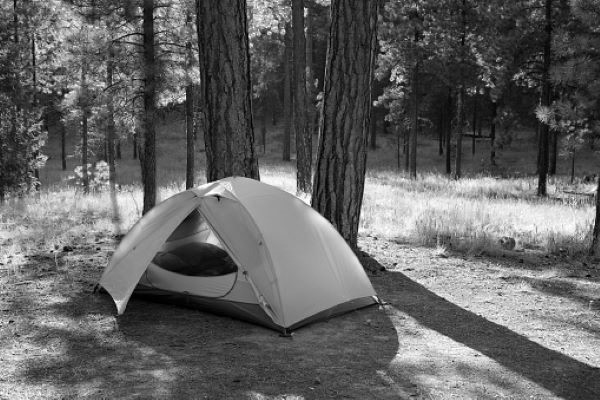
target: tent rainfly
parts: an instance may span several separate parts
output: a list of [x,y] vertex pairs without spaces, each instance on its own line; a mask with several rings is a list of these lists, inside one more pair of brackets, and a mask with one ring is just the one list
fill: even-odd
[[357,257],[332,225],[316,211],[294,196],[280,189],[252,179],[235,177],[227,178],[179,193],[160,203],[140,219],[123,239],[98,283],[114,298],[119,315],[123,313],[132,294],[146,295],[160,301],[178,303],[253,322],[287,333],[303,325],[380,302]]

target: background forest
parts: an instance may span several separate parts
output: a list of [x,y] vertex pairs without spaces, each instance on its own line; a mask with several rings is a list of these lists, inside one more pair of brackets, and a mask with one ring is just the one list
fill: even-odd
[[[440,216],[410,225],[397,220],[398,228],[384,223],[388,235],[410,237],[420,242],[463,242],[476,234],[451,231],[448,226],[463,226],[491,243],[505,236],[552,252],[562,248],[574,253],[597,252],[591,229],[594,218],[582,210],[591,199],[598,163],[594,153],[598,131],[598,38],[600,3],[590,0],[462,1],[388,1],[363,9],[351,3],[319,1],[258,0],[214,5],[200,1],[15,1],[2,1],[0,69],[0,171],[0,200],[14,199],[32,192],[78,189],[84,193],[143,189],[143,213],[155,204],[159,187],[186,181],[186,187],[234,174],[259,178],[259,157],[263,176],[273,165],[288,170],[296,166],[296,193],[312,198],[312,205],[329,219],[355,247],[359,225],[372,227],[369,199],[360,223],[365,172],[399,183],[392,188],[423,193],[421,186],[447,196],[467,185],[478,187],[470,197],[491,199],[553,197],[551,201],[534,204],[572,203],[586,216],[559,228],[532,221],[534,234],[506,221],[517,217],[504,215],[502,225],[492,228],[477,215],[470,221],[446,221]],[[336,28],[348,10],[372,28],[365,40]],[[335,210],[330,199],[349,192],[347,210]],[[420,207],[395,212],[413,220],[422,218]],[[344,81],[344,69],[356,68],[361,79]],[[333,170],[338,178],[334,185],[326,177]]]

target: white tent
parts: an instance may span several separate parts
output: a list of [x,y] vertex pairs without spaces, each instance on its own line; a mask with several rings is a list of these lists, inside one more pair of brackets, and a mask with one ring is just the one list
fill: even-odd
[[133,292],[149,295],[159,300],[187,304],[258,323],[286,332],[304,324],[379,302],[375,291],[356,256],[331,224],[318,213],[299,199],[281,189],[250,179],[237,177],[224,179],[182,192],[164,201],[143,216],[123,239],[99,282],[114,299],[119,314],[123,313]]

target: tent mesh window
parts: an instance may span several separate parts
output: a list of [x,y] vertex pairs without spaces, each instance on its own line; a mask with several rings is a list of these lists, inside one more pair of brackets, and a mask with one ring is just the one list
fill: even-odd
[[167,240],[163,248],[154,256],[153,263],[166,270],[176,273],[189,276],[217,276],[226,275],[237,271],[237,266],[225,250],[199,211],[195,209],[175,230]]

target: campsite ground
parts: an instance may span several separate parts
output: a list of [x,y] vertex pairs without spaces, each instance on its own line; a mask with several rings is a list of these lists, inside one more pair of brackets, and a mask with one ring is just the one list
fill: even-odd
[[458,399],[533,398],[596,399],[600,397],[600,270],[597,266],[576,264],[563,259],[532,256],[522,260],[465,256],[364,236],[360,238],[361,258],[379,295],[389,303],[383,307],[372,307],[299,329],[291,339],[280,337],[276,332],[225,317],[133,299],[125,315],[117,317],[110,297],[91,293],[113,247],[112,237],[98,236],[94,242],[74,241],[70,247],[50,252],[32,252],[16,272],[0,274],[0,399],[59,398],[189,398],[212,399]]
[[[123,160],[119,167],[122,189],[113,197],[103,193],[86,196],[64,187],[55,143],[48,169],[40,174],[48,189],[37,197],[11,201],[0,210],[0,399],[63,398],[335,399],[495,399],[600,399],[600,262],[582,254],[593,208],[584,201],[560,198],[565,181],[550,182],[552,196],[546,200],[533,199],[530,178],[522,176],[531,166],[531,146],[499,154],[503,173],[520,179],[479,178],[455,182],[429,174],[412,183],[394,171],[393,145],[371,151],[358,253],[379,295],[388,305],[372,307],[299,329],[290,340],[261,327],[184,308],[132,300],[125,315],[117,317],[110,297],[91,293],[121,234],[139,217],[140,189],[128,185],[137,179],[135,161]],[[183,168],[174,153],[183,151],[182,140],[160,135],[159,173],[163,196],[179,189]],[[278,140],[272,140],[261,162],[261,175],[269,182],[293,191],[293,166],[277,162]],[[423,141],[423,169],[439,169],[443,159],[435,157],[435,142]],[[464,162],[466,171],[486,174],[484,149]],[[496,237],[507,234],[517,239],[517,248],[511,251],[500,249]],[[597,170],[597,159],[579,163],[579,176]],[[449,236],[443,228],[461,232]],[[575,190],[589,190],[582,182]]]

